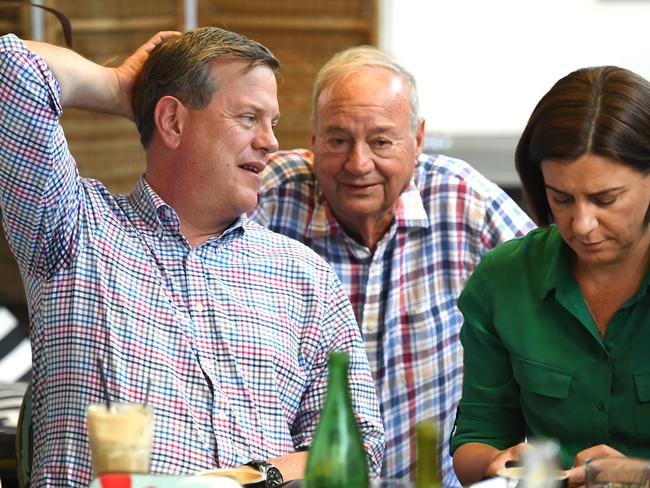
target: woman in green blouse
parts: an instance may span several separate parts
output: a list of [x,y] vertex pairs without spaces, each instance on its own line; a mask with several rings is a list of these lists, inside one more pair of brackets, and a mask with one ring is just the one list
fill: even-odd
[[464,385],[451,447],[457,477],[464,486],[496,473],[509,460],[518,459],[526,439],[553,438],[560,442],[562,459],[569,471],[571,485],[582,482],[583,462],[587,457],[624,454],[650,458],[650,233],[650,83],[630,71],[611,66],[578,70],[559,80],[535,107],[516,150],[516,163],[529,207],[540,228],[519,239],[505,243],[486,255],[468,282],[458,302],[465,319],[460,337],[464,348]]

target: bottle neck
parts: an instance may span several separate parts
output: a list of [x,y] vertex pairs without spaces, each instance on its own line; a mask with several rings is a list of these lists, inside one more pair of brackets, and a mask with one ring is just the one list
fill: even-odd
[[439,465],[438,450],[439,452],[439,440],[438,427],[432,420],[418,422],[415,427],[416,445],[416,488],[438,488],[442,487]]
[[346,353],[332,352],[329,359],[328,376],[328,384],[326,397],[325,401],[324,410],[335,408],[343,403],[350,403],[350,398],[347,373],[348,375],[349,359]]

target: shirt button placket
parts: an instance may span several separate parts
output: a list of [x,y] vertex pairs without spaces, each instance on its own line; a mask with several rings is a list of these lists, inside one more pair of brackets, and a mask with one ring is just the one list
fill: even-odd
[[207,308],[202,301],[201,291],[204,286],[201,279],[201,266],[200,259],[195,249],[189,251],[186,259],[187,281],[188,293],[189,297],[194,297],[190,306],[193,311],[200,314]]

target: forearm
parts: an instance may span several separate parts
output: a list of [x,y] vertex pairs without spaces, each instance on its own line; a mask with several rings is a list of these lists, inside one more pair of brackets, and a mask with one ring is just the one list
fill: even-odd
[[486,476],[489,466],[500,451],[492,446],[485,444],[472,442],[461,445],[455,452],[453,456],[453,464],[456,475],[462,486],[466,486],[478,482]]
[[65,48],[45,43],[34,41],[24,41],[26,46],[45,61],[54,74],[61,88],[61,104],[64,108],[71,107],[100,112],[124,115],[124,107],[119,90],[119,84],[114,69],[104,67],[84,58],[75,52]]
[[279,469],[285,481],[296,479],[303,479],[308,455],[307,451],[302,452],[296,452],[269,460],[269,462]]
[[[304,476],[307,460],[308,452],[304,451],[305,452],[296,452],[267,460],[267,462],[279,469],[285,482],[296,479],[302,479]],[[248,465],[246,465],[241,467],[241,468],[253,471],[257,471],[257,469]]]
[[464,487],[477,482],[486,477],[494,477],[501,469],[505,468],[507,461],[519,460],[522,452],[528,447],[528,443],[522,442],[506,449],[500,450],[488,444],[473,442],[469,442],[458,447],[454,454],[453,459],[454,469],[459,480]]

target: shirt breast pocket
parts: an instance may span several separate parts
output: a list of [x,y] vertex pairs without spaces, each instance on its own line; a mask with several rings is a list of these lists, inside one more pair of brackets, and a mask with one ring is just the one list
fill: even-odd
[[[572,380],[571,372],[552,366],[520,358],[513,357],[512,363],[514,376],[520,388],[520,397],[521,407],[527,424],[533,427],[533,431],[528,433],[537,435],[546,434],[547,437],[555,432],[561,432],[571,428],[571,411],[569,398]],[[541,426],[545,432],[536,432]]]
[[650,437],[650,372],[635,372],[633,374],[637,405],[635,409],[635,430],[638,435],[646,438]]

